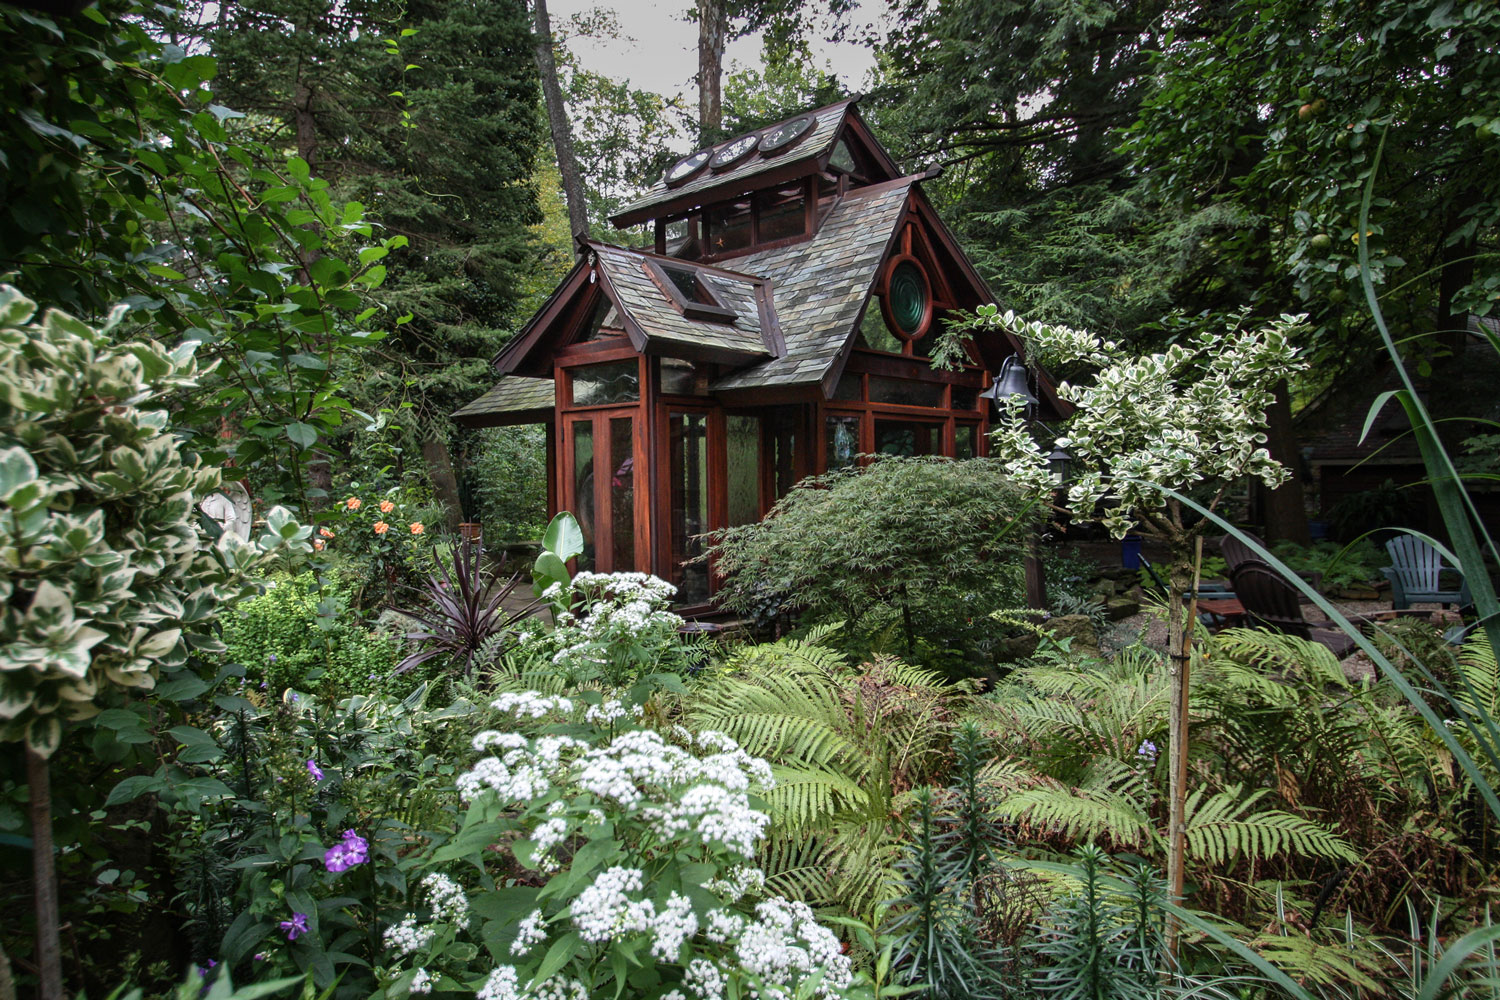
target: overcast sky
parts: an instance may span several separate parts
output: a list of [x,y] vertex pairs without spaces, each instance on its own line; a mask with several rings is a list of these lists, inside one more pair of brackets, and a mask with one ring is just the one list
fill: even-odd
[[[616,0],[601,5],[615,10],[627,41],[576,39],[570,45],[585,67],[617,79],[628,78],[634,87],[667,95],[682,93],[695,105],[697,96],[691,80],[696,70],[697,25],[681,17],[692,5],[691,0]],[[873,63],[871,49],[849,42],[834,45],[813,41],[814,57],[821,67],[825,63],[848,87],[856,89]],[[760,38],[744,38],[731,43],[725,57],[726,73],[733,59],[750,66],[760,63]],[[553,0],[548,5],[555,27],[562,28],[568,16],[601,6],[598,0]],[[852,19],[856,26],[870,25],[876,18],[877,1],[857,6]]]

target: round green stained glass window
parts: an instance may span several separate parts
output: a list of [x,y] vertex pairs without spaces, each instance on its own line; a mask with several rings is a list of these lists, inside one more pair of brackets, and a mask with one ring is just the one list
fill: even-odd
[[915,261],[909,259],[898,262],[890,273],[887,290],[888,316],[897,334],[909,339],[914,339],[924,334],[931,308],[930,291],[926,277],[921,268]]

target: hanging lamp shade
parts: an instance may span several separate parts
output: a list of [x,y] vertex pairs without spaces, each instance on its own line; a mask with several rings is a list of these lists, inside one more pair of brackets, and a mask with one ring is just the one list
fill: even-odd
[[1003,364],[1001,371],[990,388],[980,394],[982,398],[991,399],[999,409],[1003,406],[1005,401],[1013,397],[1019,397],[1022,404],[1027,407],[1035,406],[1039,401],[1028,390],[1028,371],[1017,355],[1010,355]]

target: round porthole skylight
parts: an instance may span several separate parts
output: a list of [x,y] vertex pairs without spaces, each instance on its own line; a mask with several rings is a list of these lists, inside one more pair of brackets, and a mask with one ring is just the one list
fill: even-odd
[[767,131],[762,138],[759,148],[762,156],[771,156],[785,151],[801,140],[812,129],[813,121],[812,116],[803,116],[780,124]]
[[761,136],[757,133],[752,133],[737,138],[720,148],[711,161],[711,167],[716,171],[728,169],[736,164],[750,154],[757,146]]
[[700,171],[707,163],[711,155],[711,150],[704,149],[693,153],[681,159],[668,168],[663,177],[664,183],[670,186],[680,185],[688,180]]

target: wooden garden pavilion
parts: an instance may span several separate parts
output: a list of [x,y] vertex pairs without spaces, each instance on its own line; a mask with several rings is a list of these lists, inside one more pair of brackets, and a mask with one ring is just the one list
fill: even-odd
[[[934,172],[906,176],[866,128],[851,98],[692,154],[675,163],[650,190],[611,219],[617,228],[652,223],[655,246],[633,249],[583,239],[581,259],[534,317],[493,361],[500,381],[453,416],[470,427],[542,422],[548,429],[549,506],[578,516],[589,544],[580,568],[654,573],[677,584],[682,605],[706,606],[716,585],[709,567],[697,561],[704,532],[759,519],[800,479],[855,463],[859,454],[941,455],[961,459],[984,454],[989,412],[981,393],[1020,344],[1001,334],[980,337],[961,371],[935,371],[925,358],[944,317],[994,300],[920,187]],[[1044,380],[1034,386],[1044,416],[1058,407],[1052,386]]]

